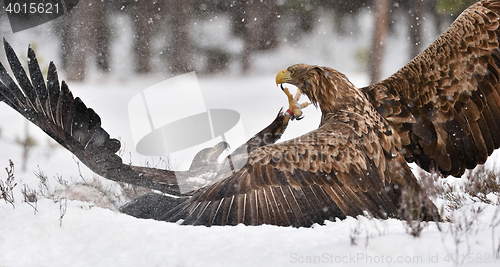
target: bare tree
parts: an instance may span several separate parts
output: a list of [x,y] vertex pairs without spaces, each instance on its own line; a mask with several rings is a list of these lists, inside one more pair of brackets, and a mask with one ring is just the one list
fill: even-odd
[[277,0],[268,0],[266,1],[262,1],[259,9],[260,18],[258,45],[258,50],[266,50],[275,48],[278,43],[277,26],[278,26],[277,13],[278,11]]
[[245,45],[242,57],[242,72],[247,74],[251,67],[251,56],[255,51],[275,48],[278,41],[277,30],[277,4],[276,0],[263,1],[257,0],[250,0],[245,3],[244,12],[244,28],[243,37]]
[[130,15],[132,19],[134,27],[134,33],[133,42],[135,70],[138,73],[147,73],[151,71],[150,61],[152,54],[151,46],[154,32],[153,27],[157,21],[156,15],[159,7],[159,2],[152,0],[146,0],[139,2],[134,2],[130,8]]
[[110,53],[111,32],[108,21],[109,14],[111,10],[110,9],[106,1],[101,1],[97,7],[93,8],[94,16],[94,35],[95,52],[96,60],[97,65],[101,71],[106,72],[110,71]]
[[423,18],[425,11],[425,5],[428,4],[426,0],[417,0],[415,1],[409,1],[410,8],[408,13],[410,14],[409,19],[408,27],[410,46],[410,57],[412,58],[419,54],[423,48],[422,46],[423,36]]
[[100,68],[107,71],[109,67],[108,51],[109,47],[109,32],[106,13],[107,8],[106,2],[98,0],[90,0],[86,1],[82,1],[68,12],[62,19],[61,26],[62,50],[61,48],[63,66],[67,73],[68,80],[85,80],[87,69],[87,59],[92,55],[97,55],[97,61]]
[[80,81],[85,79],[86,74],[87,60],[89,54],[90,44],[90,32],[87,27],[89,26],[90,20],[90,10],[85,3],[81,3],[75,7],[63,17],[62,31],[62,50],[61,48],[63,68],[67,71],[67,80],[76,80]]
[[235,36],[239,37],[243,37],[244,36],[245,28],[245,2],[243,1],[235,1],[228,10],[228,13],[231,19],[231,24],[232,34]]
[[242,56],[242,71],[244,74],[249,72],[251,65],[250,63],[252,54],[257,50],[257,40],[258,24],[257,20],[258,14],[258,6],[257,1],[249,0],[246,4],[244,10],[245,15],[244,20],[245,24],[244,31],[244,50]]
[[189,72],[193,69],[192,62],[193,45],[189,35],[191,16],[193,13],[193,6],[190,0],[184,1],[172,1],[169,8],[171,12],[172,19],[172,23],[171,25],[172,29],[171,52],[170,71],[174,74]]
[[372,6],[372,0],[337,0],[335,1],[325,1],[322,3],[324,7],[331,10],[334,14],[333,19],[335,30],[338,34],[343,35],[347,34],[352,30],[356,30],[356,28],[349,25],[355,23],[357,19],[356,17],[362,11],[364,7],[368,6]]
[[380,81],[382,61],[383,57],[386,37],[387,33],[389,17],[389,0],[374,0],[375,8],[375,18],[371,52],[370,57],[370,75],[371,83],[373,84]]

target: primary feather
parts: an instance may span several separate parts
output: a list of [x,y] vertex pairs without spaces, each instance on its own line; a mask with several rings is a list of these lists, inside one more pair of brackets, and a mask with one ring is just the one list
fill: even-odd
[[[241,223],[249,225],[270,224],[288,226],[310,226],[315,223],[368,213],[379,218],[394,217],[404,219],[440,220],[438,211],[426,196],[425,188],[420,187],[406,162],[415,162],[427,171],[437,171],[445,175],[459,176],[485,161],[492,151],[500,146],[500,64],[499,35],[500,1],[482,0],[464,11],[450,27],[434,43],[392,76],[376,84],[363,88],[356,88],[345,75],[331,68],[301,64],[292,65],[278,74],[277,83],[292,83],[323,112],[319,128],[292,140],[274,144],[286,127],[288,120],[281,113],[272,124],[241,147],[234,158],[246,163],[237,171],[227,165],[222,167],[214,179],[215,183],[189,193],[187,199],[170,210],[158,209],[161,214],[147,214],[152,218],[197,225],[233,225]],[[65,83],[59,86],[55,67],[51,64],[45,85],[32,51],[28,52],[30,77],[25,73],[9,45],[5,43],[8,60],[19,87],[0,64],[0,99],[32,121],[98,173],[109,179],[123,179],[136,184],[144,184],[140,177],[148,176],[155,187],[178,194],[177,181],[171,177],[169,172],[125,165],[115,153],[119,147],[119,142],[108,135],[100,126],[99,116],[71,94]]]

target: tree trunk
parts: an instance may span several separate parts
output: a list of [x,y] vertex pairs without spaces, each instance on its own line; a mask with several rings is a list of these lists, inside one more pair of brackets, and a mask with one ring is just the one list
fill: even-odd
[[95,50],[96,62],[99,69],[104,72],[110,72],[110,61],[109,57],[110,53],[110,39],[111,31],[109,27],[108,19],[110,10],[106,2],[101,1],[97,7],[93,9],[94,13],[95,20]]
[[64,21],[62,32],[62,55],[63,67],[65,68],[68,80],[82,81],[86,78],[87,60],[90,54],[90,49],[91,27],[88,26],[91,24],[91,13],[89,8],[82,2],[74,8],[63,17]]
[[258,38],[258,50],[268,50],[272,49],[276,47],[278,43],[277,26],[278,26],[277,15],[278,6],[277,5],[276,0],[267,0],[269,1],[260,2],[260,17],[257,22],[259,23],[258,30],[259,28],[258,35],[261,38]]
[[247,74],[251,68],[251,62],[252,54],[259,50],[266,50],[275,48],[278,42],[277,27],[278,24],[277,19],[277,4],[275,0],[268,1],[250,0],[244,4],[244,20],[243,18],[244,26],[243,36],[244,42],[244,50],[241,57],[242,63],[242,70],[243,74]]
[[373,36],[372,43],[372,47],[370,57],[370,75],[371,83],[373,84],[381,80],[381,75],[382,61],[383,57],[389,18],[389,0],[375,0],[375,15]]
[[245,23],[243,40],[244,38],[244,49],[241,60],[242,60],[242,73],[246,74],[250,71],[251,65],[251,59],[252,55],[257,48],[257,28],[258,26],[256,21],[258,12],[257,3],[251,0],[246,3],[245,8],[245,13],[244,21]]
[[107,20],[107,3],[99,0],[88,0],[77,5],[68,12],[63,18],[62,29],[62,50],[61,48],[63,67],[67,73],[68,80],[74,80],[81,81],[85,79],[87,70],[87,61],[90,56],[95,55],[99,67],[103,70],[109,70],[109,30]]
[[130,12],[134,26],[133,48],[134,50],[134,62],[135,64],[134,69],[136,73],[147,73],[151,71],[150,61],[152,54],[151,45],[153,34],[153,26],[155,22],[157,23],[154,18],[156,13],[154,8],[156,7],[153,0],[145,0],[147,1],[134,2],[131,7],[131,12]]
[[170,71],[174,74],[182,74],[193,70],[192,61],[193,47],[189,35],[191,16],[193,12],[192,2],[188,0],[184,1],[173,1],[171,9],[173,12],[171,13],[172,17],[172,35],[173,37],[171,43],[172,54],[171,58]]
[[424,0],[418,0],[414,1],[410,1],[410,14],[408,27],[409,31],[410,49],[409,53],[411,58],[413,58],[419,54],[422,50],[422,43],[423,39],[422,35],[423,31],[423,18],[426,1]]

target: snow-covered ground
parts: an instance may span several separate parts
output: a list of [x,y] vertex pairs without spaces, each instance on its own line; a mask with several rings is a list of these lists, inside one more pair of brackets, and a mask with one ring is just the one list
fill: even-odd
[[[14,210],[8,205],[0,205],[1,225],[0,253],[2,266],[298,266],[321,265],[399,266],[403,265],[422,266],[453,266],[454,255],[458,255],[458,263],[471,266],[498,265],[500,259],[495,259],[492,246],[493,231],[489,224],[495,207],[488,207],[467,233],[453,234],[454,224],[442,224],[443,231],[437,230],[436,224],[431,224],[416,238],[407,234],[403,223],[393,219],[384,221],[370,220],[364,217],[351,218],[338,222],[327,222],[326,225],[300,229],[271,226],[201,227],[181,226],[171,223],[137,219],[108,210],[89,207],[87,203],[68,201],[66,214],[60,227],[59,204],[46,199],[38,204],[39,212],[34,216],[32,208],[21,204]],[[499,243],[497,227],[495,245]],[[460,238],[460,243],[456,243],[454,238]],[[356,245],[351,245],[353,239]]]
[[[39,182],[36,173],[42,172],[48,177],[51,190],[59,194],[55,199],[65,196],[56,180],[58,176],[72,184],[92,180],[94,176],[85,166],[78,166],[71,154],[53,142],[44,134],[7,106],[2,104],[0,110],[0,180],[6,181],[9,158],[15,165],[15,207],[0,200],[0,266],[258,266],[363,265],[398,266],[402,265],[425,266],[442,266],[460,264],[475,266],[491,265],[498,266],[500,259],[496,257],[500,241],[500,217],[498,206],[468,200],[462,208],[447,215],[454,219],[454,223],[429,223],[418,238],[409,234],[405,223],[394,219],[377,220],[360,217],[300,229],[274,226],[196,227],[133,218],[110,209],[100,208],[97,203],[68,200],[39,199],[35,210],[23,201],[21,190],[24,184],[38,190]],[[357,37],[336,38],[326,23],[312,34],[312,42],[286,43],[277,51],[255,57],[254,74],[249,76],[227,75],[198,78],[207,108],[227,108],[239,112],[246,137],[250,137],[273,120],[279,109],[287,104],[286,97],[274,84],[274,73],[298,61],[332,66],[346,73],[357,86],[368,84],[366,74],[358,72],[352,61],[356,49],[368,45],[369,38],[357,41]],[[106,76],[94,75],[86,83],[70,83],[70,89],[101,116],[104,127],[112,136],[121,139],[123,159],[138,165],[159,164],[160,158],[141,156],[135,151],[128,119],[128,103],[134,95],[165,78],[160,75],[143,77],[128,74],[126,50],[122,47],[115,47],[114,53],[123,61],[114,64],[123,68],[123,72]],[[45,65],[52,59],[57,60],[57,39],[46,30],[33,31],[29,30],[24,33],[4,35],[17,51],[25,53],[28,42],[37,41],[40,61]],[[384,72],[386,77],[407,62],[400,36],[390,38]],[[305,120],[291,122],[284,139],[291,138],[318,127],[320,113],[312,107],[304,109]],[[23,163],[23,148],[18,142],[26,137],[26,128],[36,143],[29,151],[27,161]],[[176,170],[192,157],[170,158],[170,166]],[[487,168],[493,169],[498,161],[498,153],[494,153],[487,163]],[[114,192],[119,191],[114,183],[103,180],[104,186]],[[465,179],[448,178],[447,183],[460,185]],[[116,197],[115,205],[123,204],[123,199]],[[447,201],[436,198],[436,204],[442,205]],[[330,38],[329,42],[315,42],[315,40]],[[496,197],[490,193],[489,198],[496,202]],[[234,148],[240,144],[230,144]]]

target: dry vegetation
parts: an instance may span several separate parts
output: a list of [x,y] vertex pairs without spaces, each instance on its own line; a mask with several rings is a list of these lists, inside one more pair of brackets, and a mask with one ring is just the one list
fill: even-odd
[[17,184],[17,183],[14,182],[15,177],[14,176],[14,165],[12,161],[9,162],[9,167],[6,168],[7,176],[6,181],[0,180],[0,192],[2,199],[4,199],[6,203],[9,203],[15,208],[14,202],[15,204],[14,194],[13,190]]
[[[465,263],[469,258],[465,256],[470,255],[472,245],[470,241],[472,235],[477,235],[480,230],[491,229],[491,240],[492,254],[496,259],[500,259],[500,238],[496,235],[497,229],[500,225],[500,174],[480,166],[473,171],[468,172],[466,176],[460,179],[450,178],[445,178],[435,173],[428,173],[423,171],[419,172],[421,186],[427,189],[428,194],[440,210],[443,222],[433,223],[419,219],[403,221],[408,234],[416,238],[430,225],[436,225],[441,235],[441,241],[449,256],[444,260],[456,265]],[[351,245],[359,245],[359,241],[365,239],[365,246],[373,236],[377,233],[369,233],[373,226],[365,223],[357,223],[351,230],[350,239]],[[403,203],[402,207],[416,211],[413,218],[419,218],[419,211],[428,204],[422,197],[421,208],[413,209],[415,205],[414,200]],[[486,208],[493,208],[494,212],[490,219],[484,219]],[[383,220],[369,219],[375,223],[383,223]],[[412,199],[408,196],[402,199]]]
[[[64,216],[66,212],[67,200],[76,200],[88,203],[90,208],[95,206],[116,211],[118,207],[131,200],[144,194],[151,192],[151,190],[141,187],[117,182],[118,188],[114,188],[108,184],[106,185],[99,177],[95,176],[89,179],[83,176],[80,171],[78,181],[73,179],[69,181],[60,176],[53,177],[56,186],[52,186],[47,176],[42,170],[38,170],[34,175],[40,180],[36,189],[30,188],[27,184],[23,184],[20,191],[23,197],[23,202],[34,208],[35,215],[38,211],[37,204],[40,199],[50,199],[59,204],[60,208],[60,221],[61,225]],[[18,185],[15,181],[14,164],[10,160],[9,167],[6,168],[7,176],[4,181],[0,175],[0,198],[11,205],[14,209],[16,203],[14,195],[14,188]],[[80,168],[79,162],[75,160],[75,164]]]

